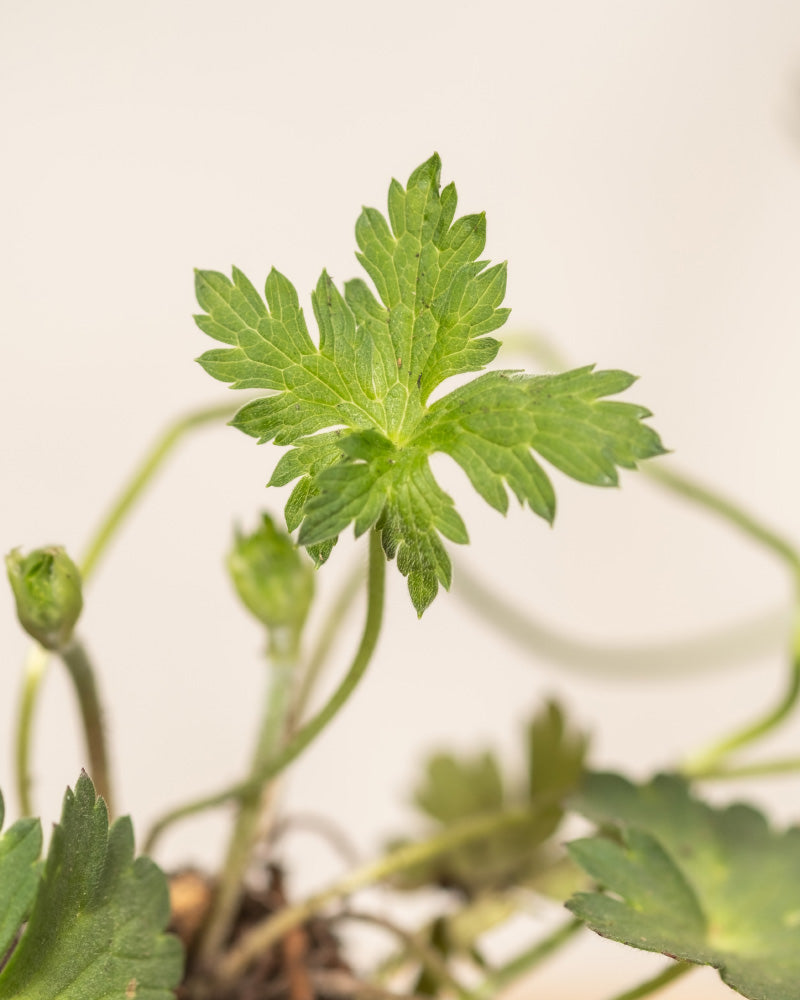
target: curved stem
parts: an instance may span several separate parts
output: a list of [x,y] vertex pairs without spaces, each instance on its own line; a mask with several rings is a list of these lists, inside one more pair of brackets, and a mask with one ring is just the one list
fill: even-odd
[[784,694],[776,706],[761,718],[737,731],[698,754],[690,758],[681,769],[687,777],[698,779],[723,776],[727,769],[720,766],[721,762],[732,753],[759,739],[779,725],[793,710],[800,696],[800,645],[796,639],[791,664],[789,682]]
[[[232,416],[238,408],[229,405],[202,408],[181,417],[169,425],[153,444],[91,537],[80,565],[81,576],[85,585],[93,573],[99,561],[135,504],[177,445],[189,432],[206,424]],[[33,643],[26,656],[23,686],[19,701],[17,738],[15,742],[15,767],[18,797],[23,816],[32,814],[30,763],[33,720],[49,654]]]
[[580,641],[532,617],[529,612],[510,604],[463,566],[455,568],[453,592],[478,615],[524,649],[580,673],[635,680],[672,679],[679,674],[697,674],[728,668],[733,664],[747,662],[778,644],[784,638],[789,612],[769,612],[744,623],[712,631],[694,638],[660,643],[602,645],[593,641]]
[[92,666],[84,647],[78,640],[74,640],[58,654],[63,661],[71,677],[77,696],[86,742],[89,765],[88,769],[97,793],[105,800],[109,815],[113,815],[113,807],[112,786],[109,765],[103,715]]
[[370,537],[367,583],[367,610],[364,628],[358,649],[347,673],[326,704],[256,776],[198,800],[193,801],[168,812],[152,826],[145,843],[144,851],[149,852],[166,829],[176,822],[195,814],[243,797],[273,778],[302,753],[336,715],[348,700],[366,671],[376,646],[382,621],[384,601],[385,561],[378,532],[372,530]]
[[196,410],[179,418],[169,425],[156,440],[110,507],[90,539],[80,565],[81,574],[84,582],[90,577],[100,559],[117,533],[122,523],[172,452],[188,433],[206,424],[219,421],[234,414],[240,406],[218,405]]
[[800,580],[800,555],[792,544],[741,506],[709,489],[690,478],[660,466],[645,466],[647,477],[683,497],[722,517],[756,542],[769,549],[788,565],[796,585]]
[[23,685],[17,713],[17,727],[15,743],[15,773],[18,798],[22,817],[32,815],[30,752],[33,723],[38,692],[51,654],[36,642],[30,644],[26,655],[23,671]]
[[688,962],[675,962],[660,973],[635,987],[614,996],[611,1000],[639,1000],[668,985],[697,966]]
[[261,953],[295,927],[300,925],[329,903],[346,897],[358,890],[386,879],[393,875],[426,862],[461,845],[487,836],[495,832],[530,822],[532,810],[520,808],[472,818],[457,824],[425,841],[404,845],[389,852],[384,857],[353,870],[340,880],[302,902],[285,908],[256,925],[239,939],[220,964],[220,976],[226,980],[233,980]]
[[795,606],[795,629],[792,646],[789,679],[784,693],[777,704],[754,722],[736,731],[690,759],[682,769],[688,777],[713,777],[723,760],[732,753],[756,741],[774,729],[790,715],[800,699],[800,622],[800,555],[790,542],[739,506],[684,476],[660,468],[650,471],[650,476],[680,495],[723,517],[754,540],[768,549],[785,563],[792,577]]
[[501,991],[552,954],[576,934],[584,925],[582,921],[574,919],[563,924],[547,937],[499,968],[492,971],[480,985],[470,993],[469,1000],[495,1000]]

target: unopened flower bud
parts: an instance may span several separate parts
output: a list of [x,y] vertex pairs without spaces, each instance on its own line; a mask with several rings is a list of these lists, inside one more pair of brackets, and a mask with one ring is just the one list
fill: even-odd
[[49,546],[33,551],[25,557],[17,548],[6,556],[7,573],[15,599],[18,617],[25,630],[44,647],[51,650],[63,649],[68,643],[81,612],[83,603],[80,571],[62,547]]
[[234,546],[228,557],[227,566],[239,597],[256,618],[269,629],[287,629],[296,636],[300,634],[313,597],[314,581],[312,564],[296,546],[289,535],[277,529],[268,515],[263,514],[261,526],[252,534],[244,535],[237,530]]

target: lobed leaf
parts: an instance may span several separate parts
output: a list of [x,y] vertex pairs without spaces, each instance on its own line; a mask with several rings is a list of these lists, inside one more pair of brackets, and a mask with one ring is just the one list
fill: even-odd
[[573,843],[569,848],[573,857],[604,890],[575,895],[567,906],[599,934],[644,950],[661,952],[674,958],[715,967],[728,985],[752,1000],[793,1000],[800,980],[800,905],[796,888],[800,881],[800,828],[774,832],[760,812],[742,803],[716,809],[693,797],[683,779],[661,775],[645,786],[636,786],[616,775],[591,775],[574,803],[577,810],[595,821],[621,831],[621,842],[600,836]]
[[426,459],[436,450],[453,456],[488,503],[504,513],[508,505],[507,488],[549,522],[555,514],[555,493],[534,452],[577,480],[598,485],[617,485],[617,470],[664,451],[655,433],[641,422],[650,414],[643,408],[604,399],[625,390],[634,379],[623,372],[594,372],[591,367],[556,376],[526,376],[509,372],[489,372],[429,405],[430,396],[448,377],[482,370],[495,357],[500,343],[488,335],[505,323],[506,268],[480,259],[485,246],[486,224],[483,213],[455,218],[457,195],[452,183],[440,190],[441,162],[435,154],[412,173],[405,187],[392,180],[388,198],[388,219],[374,208],[364,208],[356,223],[357,257],[375,287],[358,278],[346,283],[342,295],[324,271],[311,298],[320,338],[311,340],[294,286],[274,269],[267,278],[264,300],[239,269],[230,278],[211,270],[196,273],[197,298],[204,312],[195,318],[201,330],[226,346],[206,352],[198,359],[209,374],[238,388],[261,388],[271,394],[244,405],[232,423],[259,441],[292,446],[279,462],[270,483],[277,486],[299,479],[286,507],[287,525],[320,562],[327,556],[341,531],[352,523],[358,535],[373,526],[381,530],[384,550],[407,578],[412,601],[420,615],[451,578],[451,566],[440,537],[464,544],[468,534],[450,499],[436,484]]

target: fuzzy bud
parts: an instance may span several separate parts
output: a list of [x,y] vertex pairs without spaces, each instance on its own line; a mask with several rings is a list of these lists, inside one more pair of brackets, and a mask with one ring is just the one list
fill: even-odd
[[311,604],[314,587],[313,566],[286,533],[277,529],[269,516],[263,513],[261,526],[253,534],[245,535],[237,530],[234,546],[227,559],[227,566],[238,595],[250,612],[270,630],[284,629],[299,637]]
[[18,617],[23,627],[36,641],[49,650],[62,650],[69,642],[83,605],[80,572],[63,548],[56,545],[34,550],[24,557],[18,548],[6,555],[7,573],[15,599]]

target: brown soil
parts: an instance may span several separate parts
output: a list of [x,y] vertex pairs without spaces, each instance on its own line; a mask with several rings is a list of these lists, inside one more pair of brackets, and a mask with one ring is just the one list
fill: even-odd
[[[170,896],[172,908],[171,930],[181,938],[188,956],[186,978],[176,993],[179,1000],[344,1000],[353,994],[347,988],[351,970],[342,957],[339,942],[324,919],[316,918],[290,932],[279,942],[264,953],[238,982],[224,986],[210,984],[208,971],[200,975],[195,958],[196,944],[213,896],[213,889],[209,880],[196,871],[184,871],[170,877]],[[270,865],[266,887],[260,891],[250,890],[243,900],[230,939],[232,943],[249,929],[286,905],[281,869]]]

